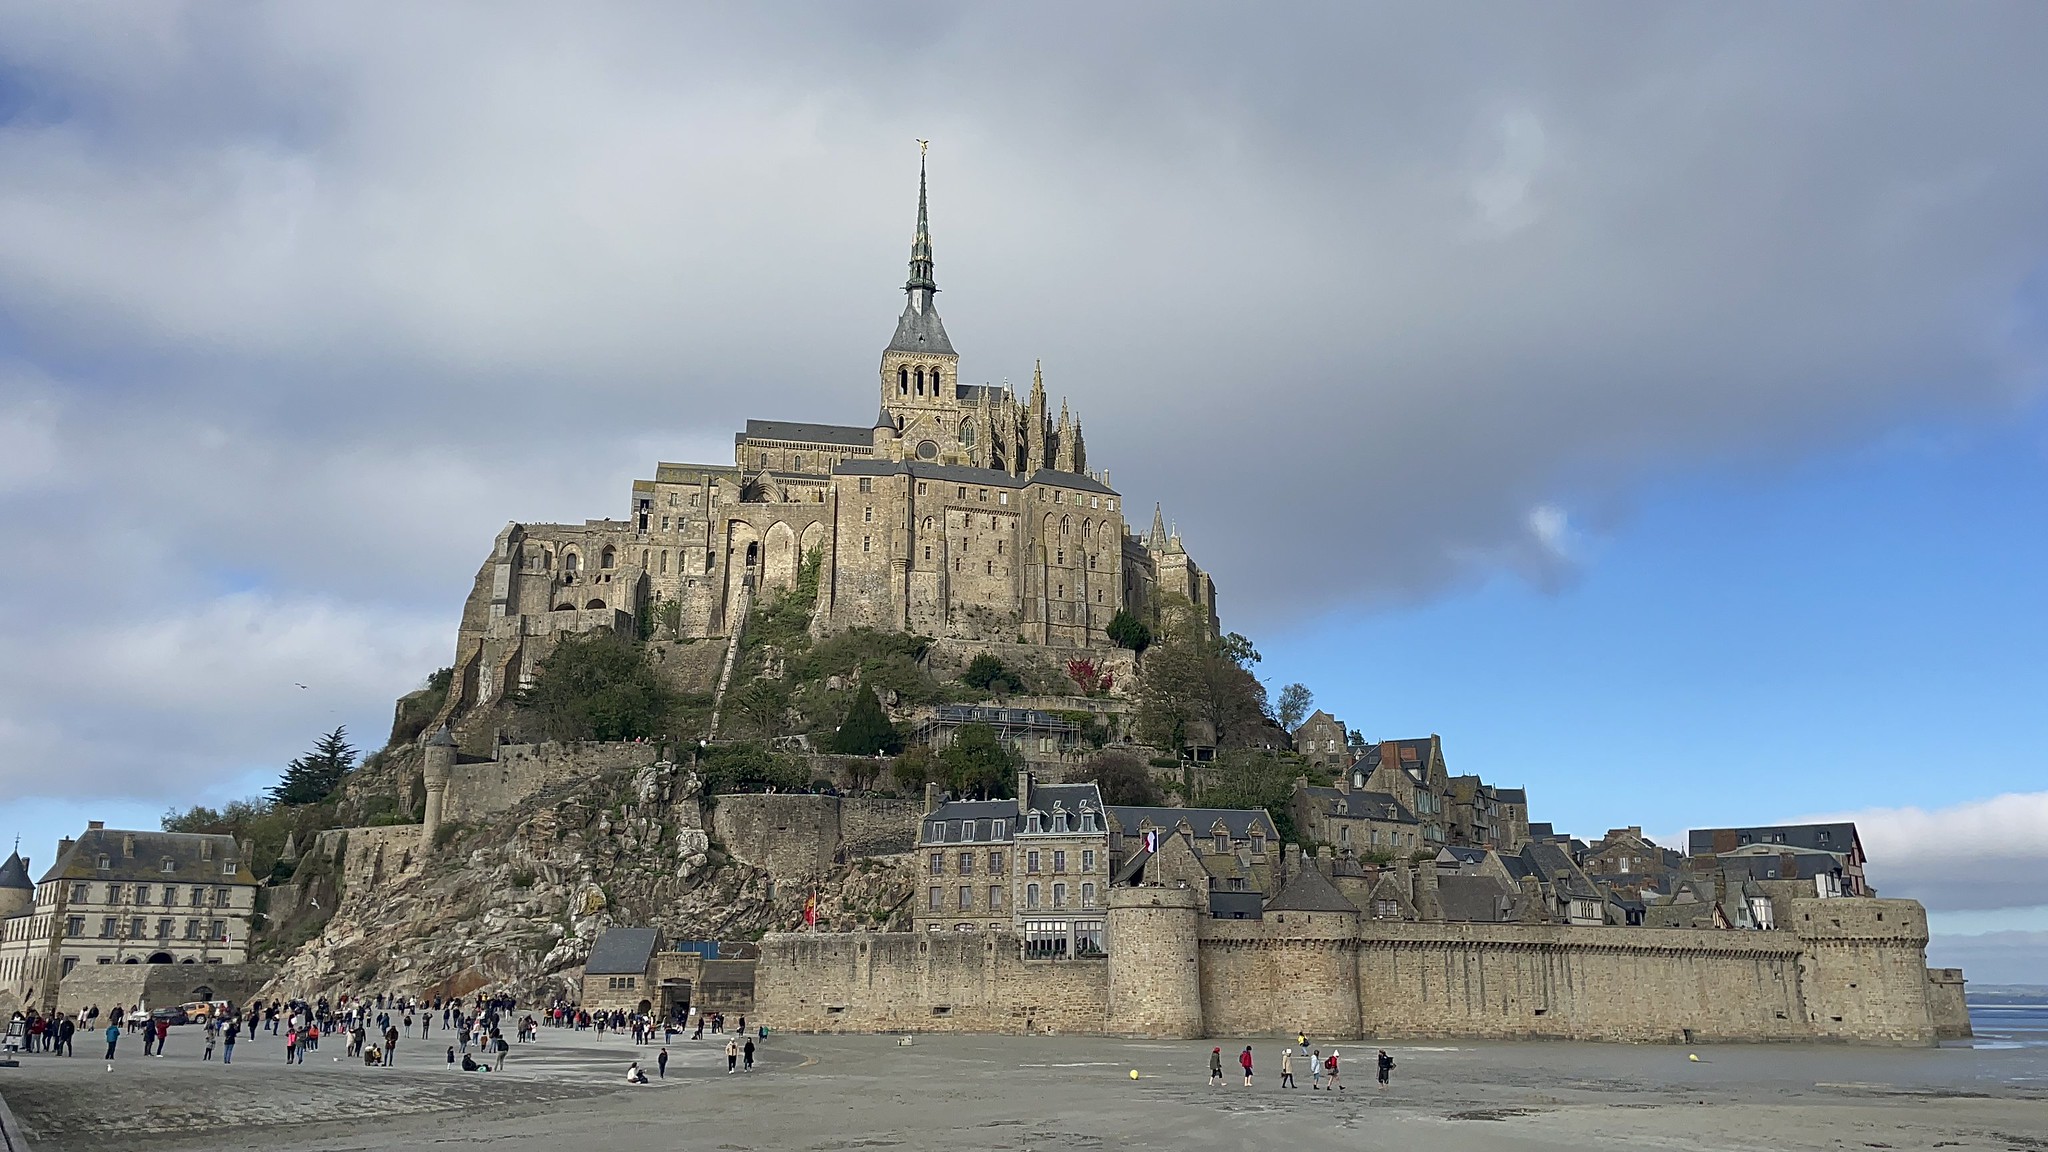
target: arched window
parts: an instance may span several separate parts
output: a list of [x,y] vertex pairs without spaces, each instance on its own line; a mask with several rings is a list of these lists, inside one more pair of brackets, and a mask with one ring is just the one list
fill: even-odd
[[962,423],[959,437],[962,445],[970,448],[975,445],[975,429],[973,423],[970,419]]
[[925,371],[921,366],[915,370],[915,394],[919,396],[923,396],[925,391]]
[[923,522],[923,529],[928,532],[934,529],[934,517],[927,516]]
[[586,605],[586,609],[599,610],[607,607],[606,603],[601,599],[592,599]]
[[910,388],[910,373],[908,367],[899,367],[899,395],[908,395]]
[[610,546],[606,546],[602,551],[601,556],[601,568],[607,570],[615,568],[615,553],[614,548]]
[[579,570],[580,558],[577,553],[570,551],[564,553],[563,562],[563,571],[572,576]]
[[1070,534],[1070,517],[1062,516],[1060,523],[1060,535],[1064,537]]

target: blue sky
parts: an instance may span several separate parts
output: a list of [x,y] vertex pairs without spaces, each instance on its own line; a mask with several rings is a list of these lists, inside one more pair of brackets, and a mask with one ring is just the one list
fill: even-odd
[[1133,509],[1161,500],[1275,686],[1297,679],[1370,738],[1441,732],[1454,768],[1530,789],[1537,815],[1587,836],[1630,823],[1664,837],[1707,822],[1854,815],[1885,890],[1925,899],[1952,955],[2007,977],[2048,966],[2048,737],[2042,721],[2048,136],[2048,7],[1599,6],[1462,13],[1454,7],[956,6],[905,1],[874,9],[365,4],[0,8],[0,539],[0,826],[38,857],[87,818],[146,824],[168,806],[246,796],[335,723],[379,744],[395,697],[450,660],[455,614],[503,524],[616,515],[655,460],[722,461],[745,418],[867,423],[906,268],[918,139],[930,139],[939,303],[968,381],[1024,382],[1038,362]]

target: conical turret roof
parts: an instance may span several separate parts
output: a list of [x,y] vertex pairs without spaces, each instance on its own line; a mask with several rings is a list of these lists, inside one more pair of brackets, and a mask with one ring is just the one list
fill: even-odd
[[30,879],[28,871],[28,863],[15,850],[0,866],[0,889],[10,889],[33,890],[34,885]]

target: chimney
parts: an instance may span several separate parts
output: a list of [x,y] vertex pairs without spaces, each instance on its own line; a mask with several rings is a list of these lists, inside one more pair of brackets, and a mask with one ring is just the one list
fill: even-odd
[[923,813],[928,816],[935,811],[938,805],[939,789],[938,783],[934,781],[928,781],[925,786]]
[[1302,854],[1300,845],[1291,843],[1283,845],[1282,856],[1282,880],[1293,877],[1299,873],[1302,862]]
[[105,828],[104,821],[96,820],[92,820],[88,822],[88,830],[101,830]]
[[1418,868],[1416,875],[1416,892],[1414,900],[1419,917],[1426,922],[1442,922],[1444,917],[1439,895],[1437,869],[1433,860],[1424,860]]
[[123,841],[123,855],[132,859],[135,854],[134,839],[132,835],[125,835]]
[[1338,773],[1336,786],[1339,791],[1347,795],[1351,792],[1352,787],[1351,774],[1347,771]]
[[1028,813],[1031,807],[1031,795],[1032,777],[1029,769],[1020,767],[1017,771],[1016,791],[1019,808],[1019,820],[1021,824],[1028,819]]

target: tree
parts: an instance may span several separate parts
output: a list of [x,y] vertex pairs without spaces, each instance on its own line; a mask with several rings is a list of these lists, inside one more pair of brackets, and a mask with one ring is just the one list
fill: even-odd
[[762,739],[771,739],[780,734],[789,705],[788,690],[775,681],[756,680],[732,695],[731,708],[734,714],[749,729]]
[[1070,661],[1066,666],[1066,674],[1081,690],[1084,696],[1095,696],[1107,693],[1113,685],[1113,675],[1105,670],[1098,668],[1093,660],[1085,657]]
[[1219,754],[1198,794],[1198,802],[1202,807],[1244,809],[1261,808],[1268,812],[1283,842],[1298,842],[1298,833],[1292,819],[1290,803],[1297,773],[1296,767],[1267,749],[1235,749]]
[[1311,691],[1303,684],[1296,682],[1285,686],[1281,692],[1278,704],[1278,718],[1282,728],[1291,733],[1300,725],[1313,707],[1314,699]]
[[1247,746],[1266,728],[1267,690],[1220,643],[1200,640],[1174,640],[1156,644],[1146,658],[1138,685],[1137,726],[1147,742],[1169,749],[1185,748],[1200,727],[1208,728],[1218,746]]
[[1241,667],[1247,669],[1261,661],[1262,657],[1249,639],[1238,633],[1232,632],[1221,638],[1218,644],[1223,654]]
[[802,764],[771,752],[758,743],[706,745],[699,754],[699,769],[704,793],[713,795],[764,791],[768,790],[795,791],[805,787],[806,777]]
[[902,740],[899,732],[887,717],[873,688],[864,684],[854,698],[846,716],[832,740],[832,751],[852,755],[896,754],[902,747]]
[[550,739],[619,741],[664,735],[676,698],[648,663],[640,643],[611,631],[563,636],[554,651],[540,663],[534,683],[513,696],[516,706],[536,719]]
[[1018,757],[990,726],[985,724],[966,724],[957,731],[952,742],[938,753],[937,764],[953,794],[958,797],[972,796],[983,799],[1003,798],[1013,794]]
[[961,677],[962,682],[973,688],[997,694],[1012,693],[1022,690],[1022,680],[992,653],[980,653],[972,660]]
[[1158,806],[1165,802],[1164,792],[1153,779],[1148,764],[1128,752],[1108,751],[1100,753],[1090,760],[1080,775],[1080,781],[1096,783],[1106,805]]
[[1113,643],[1141,655],[1153,642],[1152,630],[1145,622],[1127,609],[1119,609],[1111,619],[1106,628],[1106,634]]
[[268,795],[275,803],[287,805],[314,804],[326,799],[355,765],[358,752],[346,742],[345,727],[339,726],[319,739],[311,752],[292,761],[281,775],[280,782],[268,790]]

